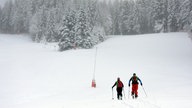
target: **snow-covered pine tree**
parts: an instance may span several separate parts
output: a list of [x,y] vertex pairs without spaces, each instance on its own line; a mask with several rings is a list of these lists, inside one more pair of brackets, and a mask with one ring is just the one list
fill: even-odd
[[75,11],[71,10],[70,9],[64,18],[62,24],[60,28],[59,33],[61,36],[61,38],[58,45],[59,45],[59,50],[62,51],[72,49],[76,47],[75,42],[76,42],[75,37],[76,34],[75,33],[76,20],[76,16]]
[[[0,25],[2,25],[2,9],[0,5]],[[0,26],[0,33],[2,29],[2,26]]]
[[[83,9],[85,13],[86,19],[86,24],[89,31],[88,31],[91,36],[92,44],[95,44],[93,45],[100,43],[98,42],[104,41],[101,39],[104,39],[104,35],[105,33],[109,33],[110,34],[111,25],[110,23],[111,21],[109,17],[110,14],[108,12],[108,8],[107,4],[101,3],[97,0],[84,0],[85,8],[83,8]],[[105,2],[104,0],[103,2]]]
[[135,13],[135,5],[133,1],[123,1],[123,4],[121,10],[121,15],[120,13],[121,17],[121,24],[120,22],[121,32],[124,36],[125,35],[135,34],[138,33],[139,26],[138,25],[138,19]]
[[112,3],[109,2],[109,10],[111,11],[109,11],[111,18],[112,22],[111,20],[112,24],[111,23],[112,27],[111,29],[113,29],[111,31],[113,32],[110,34],[114,35],[118,35],[121,34],[120,25],[120,18],[121,20],[120,16],[120,12],[121,2],[118,0],[116,0]]
[[168,20],[169,18],[169,31],[174,32],[180,31],[179,30],[179,22],[181,18],[180,13],[181,7],[181,3],[184,1],[182,0],[169,0],[169,8],[168,9],[169,15]]
[[[106,35],[109,35],[113,33],[112,28],[112,18],[109,7],[105,1],[101,4],[99,6],[98,4],[98,9],[97,16],[100,16],[98,17],[97,18],[98,21],[96,22],[98,23],[97,26],[100,25],[101,28],[104,29]],[[94,28],[95,29],[98,27]]]
[[183,30],[189,31],[190,29],[191,28],[192,28],[191,26],[192,22],[192,1],[190,0],[184,0],[184,1],[181,6],[181,9],[180,14],[181,18],[179,22],[180,26],[180,29]]
[[32,37],[32,40],[36,42],[40,42],[42,38],[42,32],[40,31],[42,31],[40,27],[40,14],[39,16],[40,12],[38,12],[34,14],[30,22],[29,32]]
[[13,8],[12,10],[13,6],[13,5],[12,1],[8,1],[8,3],[7,1],[2,9],[2,20],[0,21],[2,21],[1,25],[2,31],[6,33],[10,33],[14,31],[13,30],[11,18],[13,14]]
[[15,33],[28,33],[29,29],[29,22],[32,16],[31,9],[31,4],[29,3],[32,3],[28,1],[30,0],[24,0],[26,1],[20,0],[15,0],[13,7],[14,13],[12,17],[12,23],[14,28],[13,31]]
[[76,25],[76,40],[75,38],[76,42],[75,46],[81,48],[85,48],[87,49],[92,47],[93,46],[93,42],[92,40],[90,31],[92,27],[91,28],[89,24],[88,26],[87,19],[87,18],[84,10],[82,9],[80,9]]
[[30,21],[33,15],[32,10],[32,1],[30,0],[26,0],[25,3],[26,3],[24,9],[25,10],[23,16],[24,14],[24,18],[23,21],[24,19],[23,23],[24,21],[23,27],[24,25],[24,31],[22,32],[27,33],[29,33]]
[[189,31],[191,34],[190,38],[192,39],[192,1],[191,0],[187,0],[188,2],[188,7],[187,5],[188,9],[188,21],[189,27]]
[[86,5],[87,9],[86,13],[87,11],[86,17],[87,15],[87,21],[89,22],[86,22],[90,25],[88,25],[91,32],[93,29],[95,25],[96,27],[97,16],[98,18],[98,12],[97,8],[98,2],[97,0],[87,0],[87,7]]
[[155,22],[155,31],[158,32],[167,32],[168,30],[168,0],[155,0],[151,2],[153,3],[152,7],[153,5],[152,11],[153,9],[152,14],[153,12],[153,18]]
[[[189,14],[190,12],[189,19],[190,27],[190,31],[191,33],[192,34],[192,1],[190,1],[190,5]],[[191,36],[191,40],[192,39],[192,35]]]
[[55,15],[56,17],[55,12],[56,14],[55,8],[53,8],[49,10],[48,13],[47,18],[46,31],[45,30],[46,40],[48,42],[56,42],[57,41],[56,37],[58,36],[56,36],[57,34],[55,29],[56,21]]
[[46,10],[44,6],[42,6],[41,9],[37,10],[39,11],[37,12],[33,15],[31,22],[30,20],[30,24],[29,31],[32,36],[32,39],[36,42],[41,42],[43,40],[44,42],[46,38],[45,36],[46,28],[47,18],[46,14]]
[[153,25],[152,14],[151,16],[152,12],[151,0],[136,0],[135,2],[136,8],[136,12],[135,10],[136,16],[137,18],[138,16],[138,23],[139,29],[139,33],[143,34],[146,33],[152,33],[153,31]]
[[21,31],[22,28],[23,30],[23,15],[22,14],[24,10],[23,7],[24,6],[22,1],[20,0],[15,0],[15,2],[13,6],[14,13],[12,17],[13,31],[16,33],[20,33]]

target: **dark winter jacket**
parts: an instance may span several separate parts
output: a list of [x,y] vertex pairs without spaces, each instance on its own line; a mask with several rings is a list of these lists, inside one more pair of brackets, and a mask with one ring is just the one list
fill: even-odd
[[130,87],[130,83],[132,80],[132,84],[139,84],[138,81],[139,81],[142,86],[142,81],[136,76],[132,76],[129,81],[129,85]]

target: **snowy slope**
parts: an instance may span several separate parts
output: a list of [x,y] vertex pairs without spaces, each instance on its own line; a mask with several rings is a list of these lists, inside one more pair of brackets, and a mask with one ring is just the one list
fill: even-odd
[[[95,76],[97,85],[96,89],[91,88],[91,81],[93,76],[94,66],[94,60],[95,48],[87,50],[83,50],[81,49],[62,52],[57,52],[57,47],[53,44],[44,45],[44,44],[33,43],[28,37],[20,35],[6,35],[0,34],[0,108],[182,108],[192,108],[192,94],[189,92],[192,91],[191,81],[192,75],[192,43],[186,33],[169,33],[167,34],[155,34],[131,36],[119,36],[111,38],[97,46],[98,50],[96,62],[96,71]],[[147,93],[147,98],[141,86],[139,88],[139,98],[136,100],[132,100],[128,94],[129,89],[127,86],[127,82],[134,72],[140,77],[143,82],[143,86]],[[112,92],[111,87],[114,83],[119,76],[125,85],[125,96],[124,101],[112,100]],[[114,89],[114,97],[116,97],[116,93]]]

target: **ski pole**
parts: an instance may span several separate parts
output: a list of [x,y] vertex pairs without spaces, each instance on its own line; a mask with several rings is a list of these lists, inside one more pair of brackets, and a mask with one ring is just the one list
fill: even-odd
[[112,90],[112,101],[114,98],[113,91],[113,87]]
[[124,99],[126,99],[126,97],[124,89],[123,90]]
[[130,94],[129,95],[130,91],[130,85],[128,88],[128,98],[129,100],[129,96]]
[[144,92],[147,98],[147,95],[145,90],[143,86],[142,87]]

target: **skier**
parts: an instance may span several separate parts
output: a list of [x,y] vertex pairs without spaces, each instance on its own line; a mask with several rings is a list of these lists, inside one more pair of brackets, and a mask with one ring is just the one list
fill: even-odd
[[112,90],[114,86],[116,86],[117,94],[117,98],[118,100],[122,100],[122,91],[124,86],[122,82],[118,76],[116,83],[115,81],[115,83],[112,87]]
[[132,89],[131,94],[133,98],[133,99],[138,97],[138,83],[139,85],[138,80],[140,83],[142,87],[142,82],[139,77],[138,78],[134,72],[133,75],[130,79],[128,85],[130,88],[130,83],[132,80]]

